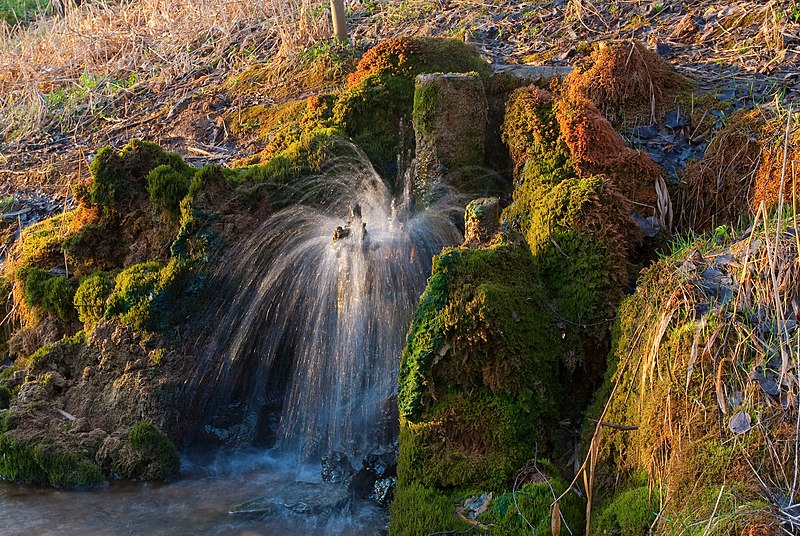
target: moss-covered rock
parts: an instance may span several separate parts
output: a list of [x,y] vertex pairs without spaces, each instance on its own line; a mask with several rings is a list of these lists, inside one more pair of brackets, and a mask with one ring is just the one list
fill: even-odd
[[141,263],[128,267],[116,276],[113,289],[106,302],[105,318],[119,317],[121,321],[138,330],[159,330],[183,320],[186,313],[192,306],[185,296],[198,293],[203,282],[197,273],[197,263],[190,260],[184,261],[174,258],[165,267],[156,262]]
[[22,272],[24,300],[27,306],[36,310],[41,313],[54,315],[64,321],[73,320],[78,316],[72,304],[75,288],[66,276],[55,276],[48,271],[34,267],[30,267]]
[[586,60],[577,64],[575,69],[566,79],[570,97],[586,97],[615,125],[661,122],[666,112],[680,106],[690,94],[693,86],[690,80],[677,72],[674,67],[655,52],[647,49],[645,45],[637,41],[623,41],[611,44],[598,43]]
[[416,155],[418,163],[418,199],[434,196],[438,180],[462,192],[477,192],[486,193],[491,186],[484,166],[487,117],[487,101],[482,81],[477,73],[460,74],[423,74],[416,78],[414,97],[413,120],[416,142]]

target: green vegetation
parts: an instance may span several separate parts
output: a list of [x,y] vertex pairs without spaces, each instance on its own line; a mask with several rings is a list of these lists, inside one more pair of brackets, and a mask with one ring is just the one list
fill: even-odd
[[169,165],[159,165],[148,173],[146,177],[147,185],[147,190],[149,194],[151,204],[155,210],[163,212],[171,218],[176,220],[180,213],[180,201],[188,194],[189,188],[189,180],[186,175],[179,172]]
[[69,452],[62,452],[57,445],[44,443],[30,445],[10,437],[8,432],[0,432],[0,451],[3,455],[0,459],[0,477],[11,480],[41,484],[48,484],[55,487],[70,488],[78,486],[94,484],[103,481],[104,477],[100,468],[95,464]]
[[49,0],[5,0],[0,7],[0,20],[10,25],[25,24],[31,20],[36,16],[47,9],[50,3]]
[[608,505],[603,508],[594,527],[598,534],[604,534],[622,536],[640,536],[646,533],[654,521],[659,510],[658,498],[648,486],[641,486],[616,494]]
[[78,315],[78,320],[89,326],[96,324],[104,316],[106,308],[106,301],[108,297],[114,289],[114,280],[108,273],[101,271],[97,271],[80,279],[79,284],[74,296],[74,305]]
[[44,313],[50,313],[64,321],[69,321],[75,318],[76,312],[73,306],[73,297],[75,293],[75,289],[71,282],[64,276],[54,276],[48,271],[39,268],[31,267],[21,273],[23,280],[24,297],[27,307],[36,308]]
[[[99,150],[90,166],[92,180],[86,192],[91,203],[102,208],[106,214],[132,206],[149,188],[149,182],[146,178],[149,172],[160,166],[168,166],[176,173],[189,179],[195,170],[187,165],[177,153],[166,153],[157,144],[133,139],[118,154],[108,147]],[[159,209],[163,203],[170,209],[176,193],[175,181],[168,178],[158,180],[163,174],[163,170],[154,177],[151,199],[154,195]]]
[[196,263],[192,261],[182,261],[174,258],[164,266],[152,261],[133,265],[120,272],[115,278],[114,289],[108,298],[105,314],[106,318],[118,316],[121,321],[137,330],[156,331],[183,320],[183,316],[191,306],[190,300],[185,299],[185,293],[193,293],[199,290],[196,275]]
[[468,525],[454,516],[454,509],[455,501],[453,497],[423,486],[417,483],[412,483],[398,487],[395,496],[390,506],[390,513],[389,534],[393,536],[423,536],[436,531],[460,531],[468,529]]
[[180,461],[176,449],[167,436],[149,421],[139,420],[132,428],[128,437],[131,452],[121,456],[120,461],[114,466],[114,472],[124,478],[156,480],[169,480],[178,474],[180,467]]

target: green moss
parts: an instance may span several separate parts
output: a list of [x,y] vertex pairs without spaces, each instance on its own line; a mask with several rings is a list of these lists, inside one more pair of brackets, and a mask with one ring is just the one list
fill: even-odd
[[349,78],[350,86],[355,85],[369,75],[381,74],[412,79],[418,74],[439,72],[449,73],[477,72],[486,80],[491,72],[488,64],[480,55],[474,47],[459,40],[424,37],[396,37],[382,42],[371,49],[363,56],[356,71]]
[[229,190],[238,172],[215,164],[210,164],[200,169],[194,176],[189,184],[188,193],[180,203],[180,225],[178,233],[170,249],[172,256],[181,259],[191,258],[209,260],[212,247],[216,240],[214,233],[209,229],[212,223],[218,220],[217,206],[212,206],[215,202],[219,204],[228,203]]
[[492,248],[472,250],[456,249],[447,251],[434,260],[432,274],[412,323],[402,358],[398,401],[401,415],[413,421],[420,415],[425,403],[435,399],[454,385],[468,390],[480,385],[494,392],[517,395],[542,390],[557,368],[554,356],[559,346],[557,334],[552,328],[552,318],[540,309],[541,293],[532,276],[533,260],[526,248],[509,245],[499,245]]
[[394,536],[425,536],[434,532],[461,531],[470,528],[467,524],[455,517],[455,500],[448,494],[415,483],[398,488],[390,507],[389,535]]
[[198,262],[173,258],[165,267],[153,261],[130,266],[116,276],[113,291],[108,298],[104,317],[109,318],[118,316],[120,320],[137,330],[154,331],[164,329],[181,321],[194,304],[188,297],[199,292],[203,279],[197,272]]
[[37,223],[23,230],[19,238],[15,243],[10,252],[10,261],[6,267],[6,273],[11,277],[28,267],[47,262],[54,262],[63,261],[62,251],[59,246],[64,237],[70,229],[71,222],[76,212],[75,210],[62,213]]
[[161,480],[167,480],[176,476],[180,468],[180,461],[176,449],[168,437],[149,421],[139,420],[131,429],[128,439],[134,455],[122,466],[117,468],[122,478],[143,478]]
[[379,172],[387,176],[394,176],[397,156],[405,149],[410,150],[413,146],[413,132],[409,123],[413,107],[414,79],[409,77],[403,77],[384,74],[375,74],[367,77],[357,85],[346,90],[339,97],[333,109],[333,122],[341,125],[346,134],[362,149]]
[[92,180],[88,190],[90,202],[101,207],[107,213],[120,208],[130,206],[144,196],[147,186],[145,179],[150,171],[162,165],[170,166],[176,173],[189,177],[194,170],[184,162],[177,153],[167,153],[156,144],[133,139],[118,153],[107,147],[100,149],[90,165]]
[[146,177],[147,185],[147,189],[151,204],[155,210],[160,211],[168,215],[172,220],[177,220],[180,213],[180,202],[189,193],[189,180],[186,175],[177,171],[169,165],[160,165],[149,172]]
[[27,306],[38,310],[44,313],[49,313],[65,321],[72,321],[76,316],[76,312],[73,306],[73,298],[75,291],[73,284],[64,276],[53,276],[49,271],[38,268],[28,268],[22,272],[24,297]]
[[96,324],[104,315],[106,308],[106,301],[114,288],[114,279],[107,273],[100,270],[80,279],[78,287],[75,293],[73,302],[78,314],[78,320],[89,326]]
[[647,533],[654,521],[657,513],[659,512],[658,497],[654,495],[648,486],[642,486],[622,492],[616,495],[609,504],[602,509],[594,526],[596,533],[601,535],[618,536],[640,536]]
[[57,445],[45,442],[30,444],[16,440],[6,431],[0,434],[0,450],[3,454],[0,458],[0,478],[29,483],[48,484],[55,487],[68,488],[97,483],[105,480],[101,470],[86,453],[63,452]]
[[507,103],[505,117],[502,127],[502,139],[508,146],[514,163],[515,175],[518,182],[533,180],[547,184],[557,184],[563,180],[577,176],[570,152],[561,135],[554,109],[555,101],[551,94],[534,86],[520,88],[512,94]]
[[432,128],[432,121],[434,120],[439,98],[437,87],[433,84],[426,84],[419,86],[415,86],[413,106],[413,124],[423,132],[431,132]]
[[401,427],[398,473],[405,482],[418,482],[423,485],[442,489],[455,488],[476,488],[496,491],[506,489],[512,473],[535,455],[537,439],[544,435],[536,427],[544,422],[543,415],[550,411],[549,417],[554,418],[553,407],[547,407],[547,402],[534,401],[532,396],[525,399],[488,393],[470,396],[463,393],[455,393],[442,398],[425,416],[425,420],[418,423],[404,422]]

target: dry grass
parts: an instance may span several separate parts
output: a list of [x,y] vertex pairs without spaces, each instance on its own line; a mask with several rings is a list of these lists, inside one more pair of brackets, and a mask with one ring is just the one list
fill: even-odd
[[[234,69],[250,61],[288,57],[309,44],[330,34],[322,0],[261,1],[231,0],[219,2],[211,0],[131,0],[120,2],[86,2],[79,8],[69,8],[63,17],[39,19],[25,29],[13,31],[3,25],[0,37],[0,93],[5,97],[0,104],[0,115],[8,119],[0,128],[0,137],[18,138],[59,121],[63,132],[74,130],[101,110],[114,92],[133,84],[135,89],[164,90],[181,78],[210,69]],[[74,115],[60,116],[55,113],[59,105],[70,99],[80,100]]]

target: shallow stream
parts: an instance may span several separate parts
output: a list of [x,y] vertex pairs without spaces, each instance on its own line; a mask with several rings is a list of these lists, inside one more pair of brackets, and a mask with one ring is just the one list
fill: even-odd
[[254,536],[267,535],[297,536],[312,535],[378,535],[386,525],[387,515],[385,511],[366,502],[355,508],[328,514],[309,516],[277,512],[271,515],[240,516],[228,514],[237,505],[261,497],[278,493],[286,485],[296,481],[321,483],[319,466],[297,466],[261,453],[220,454],[202,459],[182,460],[182,474],[180,479],[170,484],[134,483],[112,483],[88,490],[66,491],[0,482],[0,535],[5,536],[79,536],[164,535],[175,536],[228,535]]

